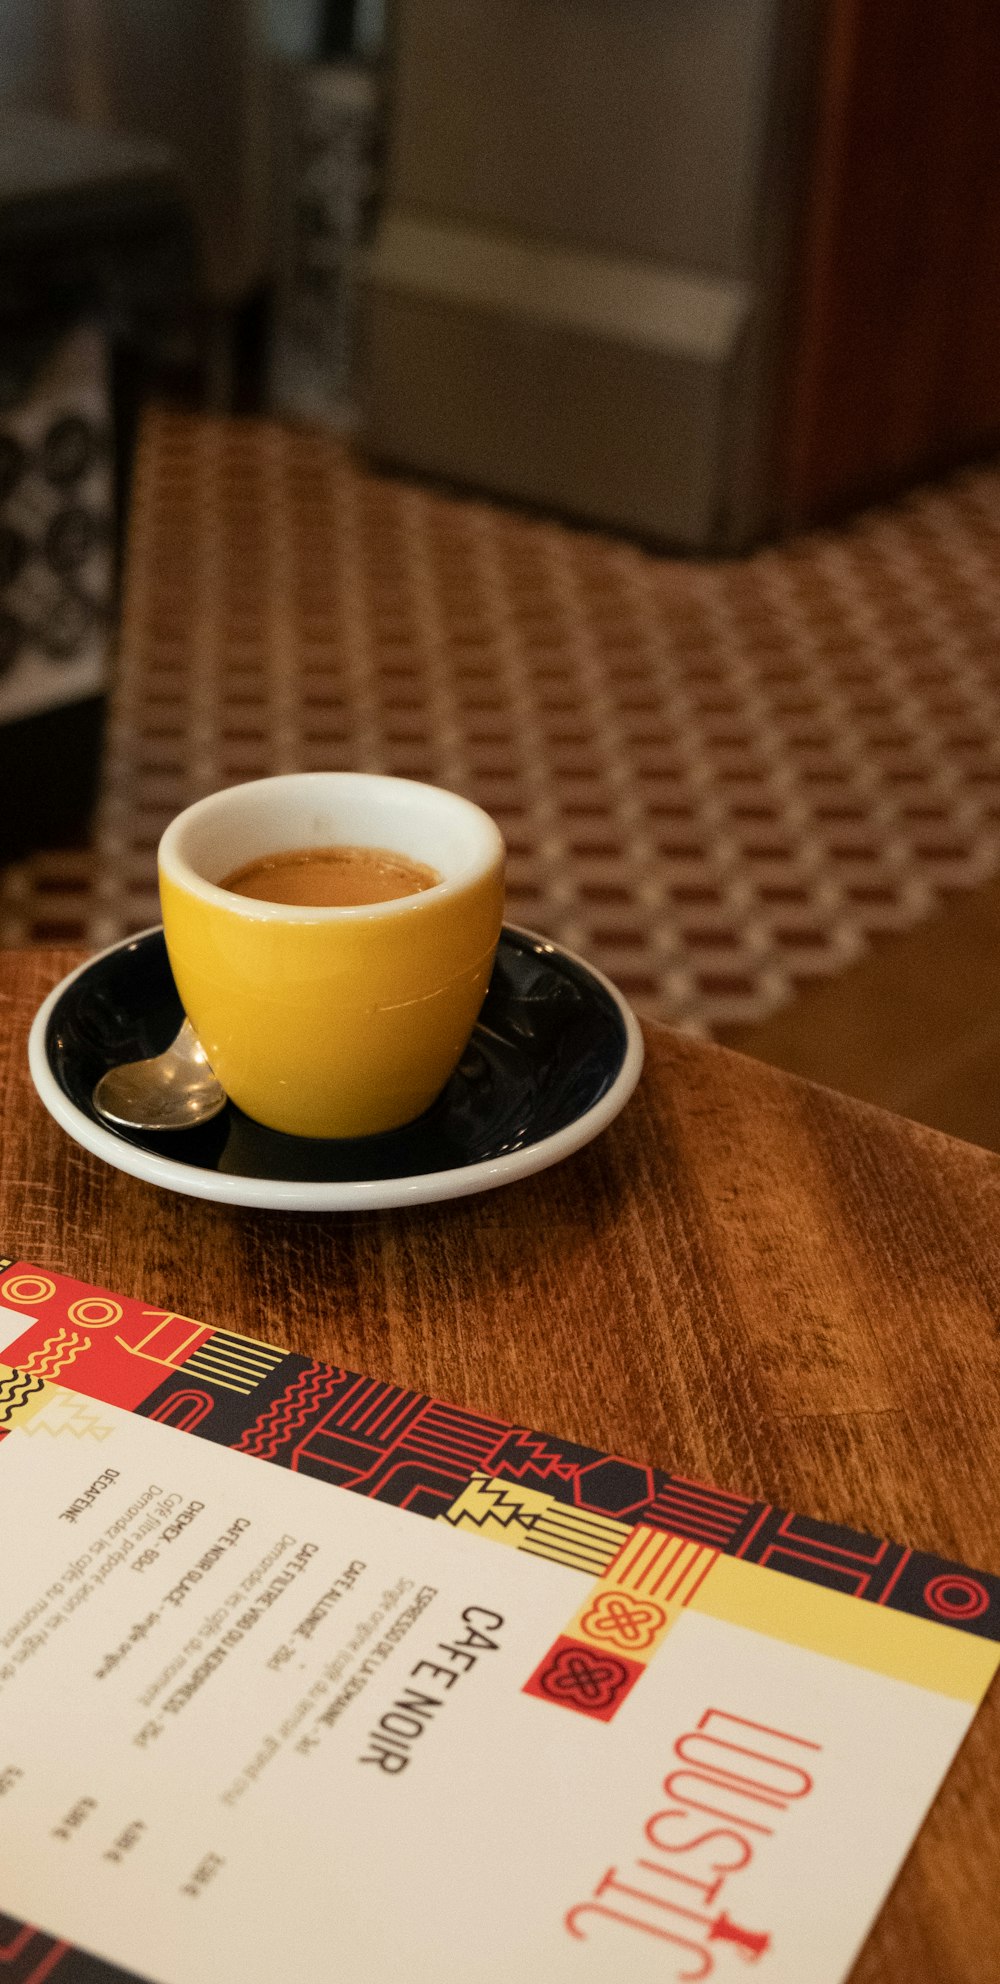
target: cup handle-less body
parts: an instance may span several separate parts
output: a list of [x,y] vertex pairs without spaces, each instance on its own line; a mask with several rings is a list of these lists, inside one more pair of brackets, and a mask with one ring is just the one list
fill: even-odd
[[253,915],[253,905],[216,889],[195,891],[160,869],[161,901],[168,954],[181,1001],[225,1090],[240,1109],[271,1128],[311,1137],[355,1137],[393,1129],[423,1113],[441,1090],[463,1054],[487,989],[503,916],[502,848],[496,861],[463,887],[414,895],[369,915],[359,911],[308,921]]
[[[458,1064],[485,995],[502,924],[504,847],[497,825],[473,803],[441,789],[372,773],[290,773],[225,789],[189,806],[165,831],[159,849],[160,891],[167,951],[181,1000],[219,1080],[238,1107],[266,1126],[296,1135],[347,1138],[380,1133],[411,1121],[430,1105]],[[225,878],[247,862],[299,847],[353,846],[393,849],[432,868],[440,880],[422,892],[370,905],[281,905],[244,897],[226,888]]]

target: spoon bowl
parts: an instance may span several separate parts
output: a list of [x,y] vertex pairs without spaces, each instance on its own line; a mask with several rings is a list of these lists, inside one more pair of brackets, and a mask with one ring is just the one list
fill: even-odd
[[219,1114],[228,1100],[189,1021],[185,1019],[171,1046],[159,1055],[119,1065],[105,1072],[92,1091],[92,1106],[108,1122],[119,1127],[156,1132],[186,1129],[206,1123]]

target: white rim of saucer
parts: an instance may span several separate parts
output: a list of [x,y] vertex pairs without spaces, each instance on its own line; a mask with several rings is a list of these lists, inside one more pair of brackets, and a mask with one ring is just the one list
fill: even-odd
[[153,1185],[207,1201],[253,1209],[298,1212],[384,1210],[470,1196],[530,1176],[563,1160],[597,1137],[622,1110],[636,1088],[644,1061],[643,1037],[637,1019],[618,988],[594,966],[554,940],[507,923],[504,929],[574,963],[607,992],[620,1014],[625,1030],[625,1051],[619,1073],[606,1093],[571,1124],[523,1149],[466,1166],[400,1178],[341,1181],[270,1180],[209,1170],[150,1153],[91,1120],[61,1089],[51,1069],[46,1048],[47,1029],[55,1007],[69,987],[97,963],[162,928],[157,924],[107,947],[64,976],[38,1009],[29,1032],[28,1057],[33,1084],[46,1110],[74,1141],[115,1168]]

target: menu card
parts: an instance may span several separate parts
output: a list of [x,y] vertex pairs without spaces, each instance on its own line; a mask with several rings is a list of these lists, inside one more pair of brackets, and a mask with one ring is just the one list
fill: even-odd
[[835,1984],[847,1971],[998,1665],[1000,1579],[929,1555],[490,1418],[6,1257],[0,1265],[0,1959],[6,1984],[90,1984],[127,1975],[180,1984],[339,1976],[372,1984],[583,1984],[760,1977],[761,1984]]

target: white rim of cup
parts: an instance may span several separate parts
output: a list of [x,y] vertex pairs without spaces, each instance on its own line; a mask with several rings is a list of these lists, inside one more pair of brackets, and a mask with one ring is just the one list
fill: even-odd
[[[158,846],[158,867],[170,882],[205,901],[248,919],[315,924],[337,924],[412,913],[419,907],[441,901],[464,890],[505,858],[505,845],[499,827],[485,810],[450,789],[386,774],[320,771],[280,774],[221,789],[192,804],[173,819],[164,831]],[[334,781],[342,788],[383,788],[399,794],[400,788],[419,798],[418,805],[462,816],[478,836],[479,846],[460,869],[419,893],[375,903],[338,906],[289,905],[243,896],[201,876],[183,850],[187,835],[255,789],[323,787]]]

